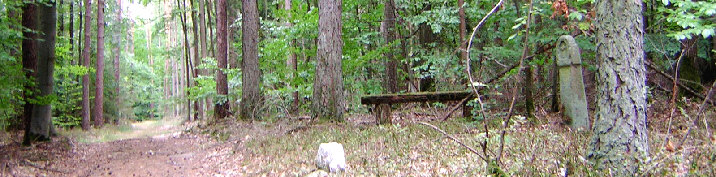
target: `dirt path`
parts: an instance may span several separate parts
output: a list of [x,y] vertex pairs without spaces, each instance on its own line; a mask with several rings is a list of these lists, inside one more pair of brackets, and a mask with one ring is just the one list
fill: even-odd
[[160,129],[173,129],[168,133],[147,137],[143,137],[98,143],[76,143],[66,138],[36,145],[34,148],[21,148],[17,142],[0,146],[0,153],[6,153],[0,156],[0,176],[234,176],[238,175],[238,165],[232,165],[226,162],[236,162],[242,159],[241,153],[234,153],[235,144],[218,142],[204,135],[182,134],[177,127],[168,127],[164,125],[160,127],[144,125],[134,125],[134,130],[127,133],[139,136],[144,134],[148,131],[156,131]]

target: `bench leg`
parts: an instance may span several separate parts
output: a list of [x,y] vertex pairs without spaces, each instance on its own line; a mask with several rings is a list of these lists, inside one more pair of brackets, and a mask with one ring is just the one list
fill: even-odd
[[472,106],[468,106],[466,101],[464,104],[463,102],[462,108],[463,114],[462,112],[463,116],[464,117],[470,119],[471,119],[472,115],[473,106],[472,108]]
[[376,120],[378,124],[392,124],[391,108],[390,104],[376,104],[375,107],[374,113],[377,120]]

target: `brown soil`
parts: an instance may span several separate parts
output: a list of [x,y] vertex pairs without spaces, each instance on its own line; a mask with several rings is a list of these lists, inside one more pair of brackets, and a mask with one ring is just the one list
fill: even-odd
[[131,139],[100,143],[90,143],[86,144],[74,142],[68,138],[56,138],[50,142],[39,143],[32,147],[21,147],[18,142],[0,145],[0,176],[217,176],[237,176],[240,166],[228,164],[242,159],[242,155],[233,153],[233,145],[229,143],[221,143],[203,135],[174,133],[151,137]]

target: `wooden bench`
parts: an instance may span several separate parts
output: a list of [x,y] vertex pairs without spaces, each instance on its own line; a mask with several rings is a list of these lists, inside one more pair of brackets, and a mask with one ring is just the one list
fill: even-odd
[[463,116],[467,117],[471,116],[471,109],[467,105],[467,101],[463,101],[461,100],[469,100],[475,97],[474,93],[471,91],[450,91],[446,92],[422,92],[398,94],[387,94],[364,96],[361,99],[361,104],[372,105],[374,106],[373,113],[378,123],[382,124],[387,123],[391,123],[390,115],[391,109],[390,105],[402,103],[421,102],[425,102],[430,103],[435,102],[462,101],[462,103]]

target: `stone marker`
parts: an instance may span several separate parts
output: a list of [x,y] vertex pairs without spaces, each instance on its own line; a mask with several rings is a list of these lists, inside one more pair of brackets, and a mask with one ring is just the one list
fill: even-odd
[[564,35],[559,38],[556,51],[557,61],[557,65],[559,73],[559,79],[560,99],[561,103],[565,109],[563,114],[571,118],[571,127],[576,130],[589,128],[589,119],[584,85],[582,71],[582,63],[580,54],[580,50],[573,37],[568,35]]
[[321,143],[316,157],[315,162],[318,168],[333,172],[345,171],[346,167],[345,157],[345,153],[342,145],[338,143],[334,142],[328,143]]

